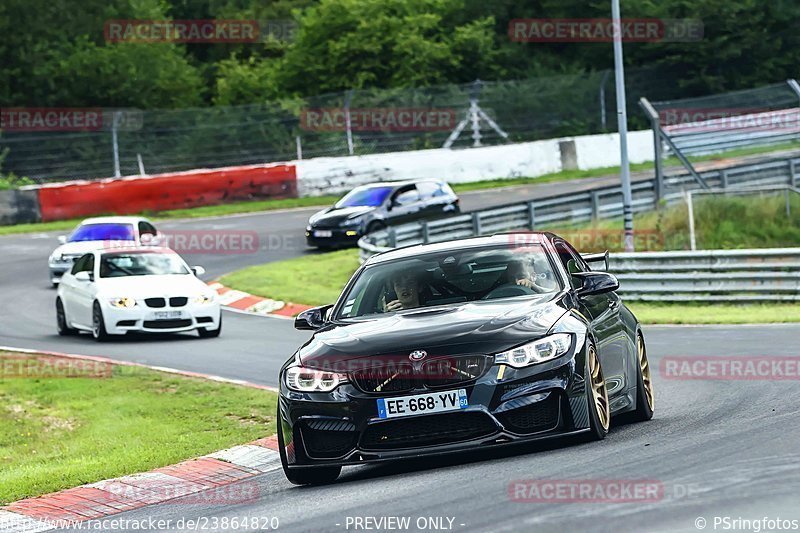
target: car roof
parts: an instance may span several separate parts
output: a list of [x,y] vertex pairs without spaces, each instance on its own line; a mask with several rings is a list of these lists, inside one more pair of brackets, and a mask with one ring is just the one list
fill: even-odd
[[96,250],[93,253],[101,254],[124,253],[149,253],[176,254],[178,253],[173,250],[166,247],[140,246],[119,246],[121,247],[104,248]]
[[549,232],[512,232],[495,234],[490,236],[480,236],[434,243],[411,245],[394,249],[374,255],[366,261],[364,265],[369,265],[431,253],[461,250],[469,248],[511,243],[522,246],[534,244],[553,239],[555,235]]
[[432,178],[423,178],[421,179],[394,181],[375,182],[367,184],[364,184],[353,188],[364,187],[391,187],[395,188],[403,186],[426,182],[441,183],[445,183],[445,180]]
[[109,223],[112,224],[135,224],[141,221],[147,221],[147,219],[143,217],[133,216],[108,216],[104,217],[98,217],[88,218],[82,221],[80,225],[97,224]]

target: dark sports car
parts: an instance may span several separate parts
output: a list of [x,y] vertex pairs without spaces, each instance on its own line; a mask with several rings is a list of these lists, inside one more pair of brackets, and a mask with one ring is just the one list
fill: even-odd
[[550,233],[517,233],[400,248],[371,257],[354,275],[335,304],[309,310],[296,317],[296,328],[314,330],[314,334],[281,369],[278,413],[279,449],[286,477],[296,485],[334,481],[343,466],[490,447],[575,434],[602,440],[608,431],[613,416],[642,422],[653,416],[653,389],[643,336],[638,321],[615,293],[619,282],[607,270],[607,254],[579,255],[569,243]]
[[418,181],[384,182],[356,187],[332,206],[316,213],[310,217],[305,234],[308,245],[320,248],[329,248],[355,245],[363,235],[397,224],[401,224],[421,220],[430,220],[459,213],[459,199],[446,182],[434,180],[416,180]]

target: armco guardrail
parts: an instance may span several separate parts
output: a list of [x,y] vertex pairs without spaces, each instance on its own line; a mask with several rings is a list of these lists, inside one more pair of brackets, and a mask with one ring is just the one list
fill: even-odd
[[[434,221],[400,225],[368,235],[359,241],[363,260],[377,250],[418,243],[438,242],[478,235],[517,230],[530,230],[554,224],[568,224],[622,216],[622,192],[620,186],[615,185],[532,200],[484,210],[476,211]],[[703,172],[703,179],[715,189],[729,190],[780,185],[796,187],[800,181],[800,156]],[[660,192],[656,178],[635,182],[632,186],[634,212],[654,210],[660,201],[673,202],[681,199],[684,191],[701,189],[696,181],[688,174],[667,178]]]
[[633,301],[716,301],[737,302],[770,301],[800,302],[800,248],[771,249],[682,251],[610,254],[609,270],[620,280],[620,293],[625,299]]

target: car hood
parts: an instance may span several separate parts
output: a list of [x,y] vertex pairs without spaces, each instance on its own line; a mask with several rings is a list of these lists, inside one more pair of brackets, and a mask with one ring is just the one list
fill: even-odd
[[[100,241],[83,241],[69,242],[61,245],[56,248],[51,255],[82,255],[91,251],[101,249],[109,245],[109,241],[98,240]],[[117,241],[114,241],[115,246],[119,244]],[[131,245],[133,245],[135,241],[130,241]]]
[[338,224],[344,220],[358,217],[375,210],[375,207],[365,206],[355,206],[353,207],[345,207],[339,208],[331,207],[318,212],[310,217],[309,224],[314,225],[318,224],[329,225],[334,225]]
[[502,300],[467,303],[455,306],[426,308],[363,320],[333,323],[318,330],[297,354],[304,366],[323,368],[342,361],[366,357],[383,356],[390,358],[398,356],[407,358],[411,351],[425,350],[429,356],[485,353],[497,353],[545,335],[567,310],[558,296],[547,295],[543,297],[516,301]]
[[99,278],[98,283],[98,290],[103,297],[126,297],[137,298],[183,296],[192,297],[213,292],[205,283],[193,275],[166,275],[132,276],[109,278]]

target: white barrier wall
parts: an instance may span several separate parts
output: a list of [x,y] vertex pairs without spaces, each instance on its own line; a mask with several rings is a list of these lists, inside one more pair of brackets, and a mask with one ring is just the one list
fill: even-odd
[[[620,165],[618,133],[536,141],[534,142],[465,149],[438,149],[342,157],[318,158],[296,161],[298,196],[311,196],[340,193],[365,183],[423,178],[443,179],[451,183],[461,183],[492,179],[541,176],[563,170],[565,165],[584,170]],[[654,153],[651,130],[630,132],[628,139],[631,162],[653,161]],[[569,162],[571,158],[562,154],[559,148],[572,142],[577,161]]]

